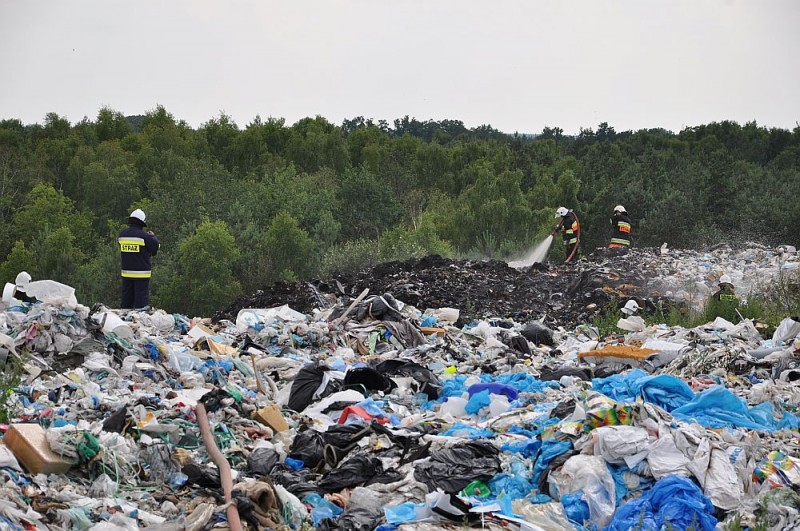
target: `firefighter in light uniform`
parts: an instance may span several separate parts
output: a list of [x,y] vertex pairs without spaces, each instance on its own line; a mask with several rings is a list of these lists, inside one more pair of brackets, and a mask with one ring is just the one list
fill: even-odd
[[118,240],[121,256],[122,296],[121,309],[144,309],[149,307],[151,269],[152,265],[152,256],[156,255],[160,246],[158,239],[152,231],[144,229],[146,216],[142,209],[136,209],[131,213],[128,221],[129,226],[120,233]]
[[580,224],[576,215],[573,211],[563,207],[559,207],[556,211],[555,218],[561,218],[559,223],[550,235],[555,235],[556,232],[561,232],[565,247],[565,263],[569,263],[577,259],[578,249],[580,242]]
[[623,205],[617,205],[614,210],[611,220],[611,224],[612,236],[610,241],[609,248],[614,249],[618,252],[625,252],[631,247],[631,220]]

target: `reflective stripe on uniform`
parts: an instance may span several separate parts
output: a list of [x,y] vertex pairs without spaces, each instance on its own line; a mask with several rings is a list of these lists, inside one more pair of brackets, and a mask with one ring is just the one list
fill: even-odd
[[566,242],[570,245],[576,244],[578,240],[576,239],[578,238],[574,238],[567,241],[569,242]]
[[138,253],[141,247],[145,245],[145,241],[143,238],[129,237],[119,237],[118,240],[120,247],[120,252],[125,252]]
[[630,223],[619,221],[617,224],[620,231],[626,233],[630,233],[631,229]]
[[617,238],[612,238],[611,241],[612,244],[618,244],[628,246],[630,245],[630,241],[628,240],[621,239]]
[[151,278],[151,271],[142,271],[122,270],[121,276],[125,278]]

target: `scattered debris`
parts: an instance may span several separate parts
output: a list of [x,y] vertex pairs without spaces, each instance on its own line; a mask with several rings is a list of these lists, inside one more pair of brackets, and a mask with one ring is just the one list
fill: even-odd
[[5,402],[10,420],[0,444],[0,527],[11,529],[265,529],[437,529],[447,525],[495,529],[561,529],[568,525],[626,530],[633,518],[643,518],[643,528],[710,529],[737,520],[788,529],[797,524],[800,446],[800,342],[796,320],[788,317],[769,338],[749,320],[733,323],[711,322],[691,329],[644,324],[627,333],[604,337],[586,318],[635,297],[644,313],[660,304],[693,304],[678,286],[711,287],[723,270],[744,287],[752,277],[766,278],[797,260],[796,254],[759,248],[740,251],[721,248],[708,252],[633,250],[623,259],[598,255],[569,267],[537,265],[518,271],[501,262],[452,261],[438,257],[384,264],[368,272],[312,284],[280,284],[238,302],[212,319],[192,319],[179,314],[88,308],[70,300],[6,301],[0,316],[2,363],[22,369]]

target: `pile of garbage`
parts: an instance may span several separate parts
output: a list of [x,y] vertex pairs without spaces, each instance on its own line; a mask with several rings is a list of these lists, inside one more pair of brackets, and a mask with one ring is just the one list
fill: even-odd
[[233,320],[243,308],[266,308],[284,304],[307,314],[316,308],[328,308],[342,298],[354,297],[367,288],[376,293],[390,292],[400,300],[417,307],[451,307],[461,309],[459,327],[475,319],[511,317],[521,321],[537,319],[551,326],[575,326],[606,310],[609,304],[635,296],[666,312],[670,305],[684,305],[699,309],[715,289],[718,280],[724,273],[731,277],[738,293],[744,297],[761,294],[778,276],[796,274],[800,265],[796,250],[788,245],[777,249],[753,243],[741,248],[721,245],[706,251],[654,248],[632,249],[624,255],[613,254],[607,249],[599,249],[574,264],[534,264],[528,267],[515,268],[502,261],[453,260],[435,256],[380,264],[354,274],[339,274],[328,280],[305,282],[279,282],[239,299],[213,316],[215,320]]
[[[0,428],[0,529],[160,530],[249,529],[407,530],[416,529],[712,529],[729,524],[778,530],[800,527],[800,319],[787,317],[769,338],[749,320],[733,323],[720,318],[693,329],[646,324],[634,315],[620,315],[619,333],[604,337],[587,322],[555,324],[558,315],[588,315],[599,299],[623,305],[630,292],[651,301],[655,290],[696,282],[721,274],[761,267],[763,278],[797,259],[760,248],[746,258],[739,252],[639,251],[624,259],[597,256],[571,270],[547,265],[517,272],[500,263],[455,262],[438,258],[379,265],[371,286],[362,275],[302,286],[290,303],[242,305],[211,320],[166,313],[112,310],[42,293],[37,303],[4,297],[0,320],[0,361],[4,383],[0,412],[9,418]],[[293,285],[282,284],[250,301],[265,301]],[[475,300],[470,311],[440,301]],[[498,291],[501,277],[521,284]],[[567,294],[592,293],[576,303]]]

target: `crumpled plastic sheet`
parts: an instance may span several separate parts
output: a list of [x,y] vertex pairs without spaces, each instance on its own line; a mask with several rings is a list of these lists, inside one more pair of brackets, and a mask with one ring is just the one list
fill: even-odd
[[690,527],[699,531],[713,531],[717,523],[714,513],[714,507],[710,500],[704,496],[698,486],[688,479],[670,475],[663,478],[639,498],[626,503],[617,510],[605,531],[630,531],[632,524],[645,531],[659,531],[669,526],[673,529],[689,529]]
[[[616,486],[613,478],[604,460],[598,456],[576,455],[569,459],[559,471],[551,474],[549,480],[557,485],[560,495],[581,493],[588,507],[591,522],[598,526],[604,526],[608,524],[615,512],[616,500]],[[582,510],[575,506],[575,499],[571,498],[574,509],[582,514]]]
[[640,397],[665,409],[671,411],[687,403],[694,397],[694,393],[685,382],[671,375],[649,375],[640,369],[635,369],[625,374],[612,375],[606,378],[597,378],[592,380],[593,388],[617,401],[630,402]]
[[763,403],[751,408],[746,405],[743,400],[737,397],[729,390],[721,386],[716,386],[697,395],[693,399],[682,406],[671,411],[674,417],[687,422],[696,422],[708,428],[745,428],[760,431],[771,432],[782,429],[800,429],[800,418],[788,412],[784,412],[780,420],[775,420],[773,414],[773,408],[771,403]]
[[467,442],[432,454],[430,460],[417,464],[415,468],[415,478],[424,483],[432,490],[439,488],[446,492],[458,493],[473,480],[487,481],[500,472],[499,450],[490,444],[477,442]]

